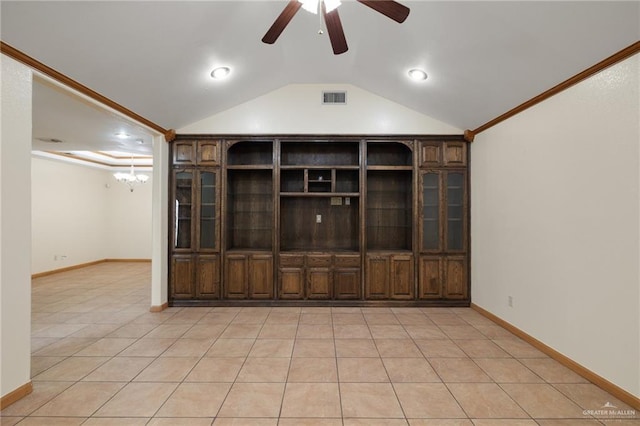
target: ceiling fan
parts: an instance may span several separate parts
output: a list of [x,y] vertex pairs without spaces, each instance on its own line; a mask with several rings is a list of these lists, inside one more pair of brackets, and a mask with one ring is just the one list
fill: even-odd
[[[348,48],[345,36],[337,9],[340,4],[340,0],[290,0],[281,13],[274,22],[262,39],[263,43],[273,44],[278,38],[288,24],[301,7],[316,13],[315,11],[320,8],[323,15],[333,50],[336,55],[346,52]],[[389,0],[356,0],[359,2],[392,19],[399,23],[404,22],[410,12],[409,8],[395,1]]]

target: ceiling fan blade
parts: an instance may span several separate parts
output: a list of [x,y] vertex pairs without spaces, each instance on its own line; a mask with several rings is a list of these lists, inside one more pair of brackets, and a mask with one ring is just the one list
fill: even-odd
[[397,22],[400,23],[404,22],[409,14],[410,10],[409,8],[395,1],[389,0],[356,0],[359,2],[371,8]]
[[348,50],[347,42],[344,33],[340,18],[336,8],[327,14],[324,2],[322,4],[322,11],[334,54],[337,55],[344,53]]
[[262,39],[263,42],[269,44],[273,44],[278,38],[293,17],[298,11],[302,5],[298,0],[290,0],[281,13],[276,19],[265,35]]

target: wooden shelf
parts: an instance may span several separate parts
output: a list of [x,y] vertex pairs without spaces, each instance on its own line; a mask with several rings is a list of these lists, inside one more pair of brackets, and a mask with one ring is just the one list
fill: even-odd
[[273,165],[230,165],[226,167],[229,170],[271,170],[274,168]]
[[279,168],[282,170],[291,170],[308,169],[312,170],[321,169],[350,170],[359,170],[361,166],[355,165],[323,165],[301,164],[295,165],[281,165]]
[[412,171],[414,167],[410,166],[396,166],[388,165],[390,166],[378,165],[369,165],[365,168],[368,170],[375,171],[381,171],[379,170],[388,171],[395,171],[393,170],[402,171],[400,170]]
[[281,192],[280,195],[282,197],[337,197],[343,197],[356,198],[361,195],[358,193],[342,193],[320,192]]

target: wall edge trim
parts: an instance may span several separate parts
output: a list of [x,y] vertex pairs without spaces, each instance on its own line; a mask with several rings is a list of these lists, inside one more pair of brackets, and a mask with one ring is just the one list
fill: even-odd
[[474,136],[496,125],[553,96],[589,78],[603,70],[620,62],[640,52],[640,40],[623,49],[581,72],[517,106],[473,130],[466,130],[469,134]]
[[146,126],[162,134],[166,134],[168,131],[161,126],[145,118],[125,107],[93,90],[75,80],[28,55],[4,42],[0,41],[0,52],[53,79],[104,105],[105,105],[133,120]]
[[635,409],[640,409],[640,399],[617,385],[604,378],[535,338],[501,318],[479,306],[471,302],[470,307],[477,312],[522,339],[561,364],[589,381]]
[[109,262],[129,262],[133,263],[142,262],[151,262],[151,259],[102,259],[94,261],[79,264],[57,269],[42,272],[31,275],[31,279],[39,278],[55,274],[69,271],[79,269],[86,267],[91,266],[102,263]]
[[33,392],[33,388],[32,381],[30,381],[10,392],[0,398],[0,410],[2,410],[21,399]]
[[149,310],[150,312],[154,313],[161,312],[168,308],[168,302],[166,302],[160,305],[152,305]]

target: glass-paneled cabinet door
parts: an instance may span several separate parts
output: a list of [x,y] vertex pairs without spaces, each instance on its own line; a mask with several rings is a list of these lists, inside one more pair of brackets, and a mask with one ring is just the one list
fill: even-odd
[[174,177],[173,224],[174,233],[173,238],[174,249],[191,249],[193,236],[192,230],[193,218],[193,207],[194,195],[193,184],[194,174],[193,170],[174,170]]
[[200,170],[198,173],[199,177],[198,186],[200,204],[198,218],[198,231],[199,250],[214,250],[218,248],[218,221],[219,217],[218,212],[218,175],[216,171],[206,170]]
[[446,247],[447,251],[464,251],[466,246],[465,235],[465,174],[462,172],[447,172],[446,179]]
[[433,172],[425,172],[421,174],[421,187],[422,193],[420,194],[421,210],[420,221],[421,219],[421,252],[437,252],[441,251],[441,230],[442,226],[441,219],[441,176],[440,172],[435,171]]

